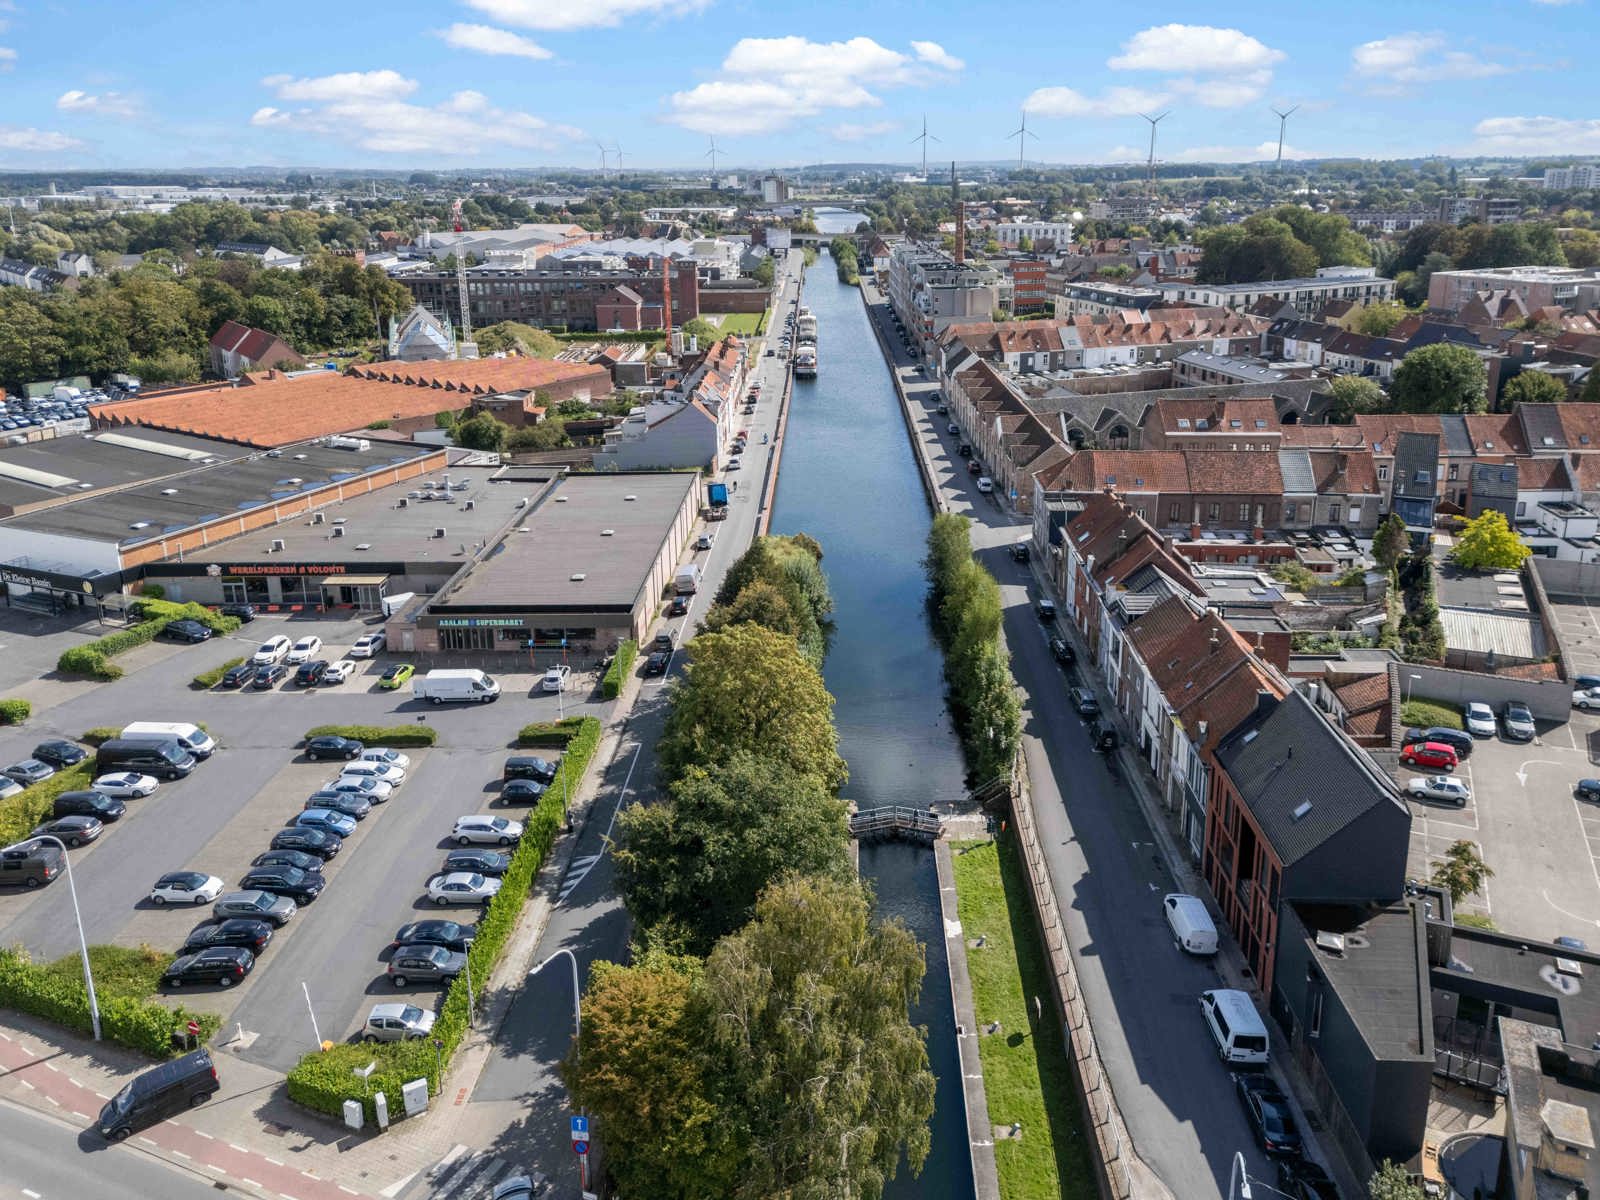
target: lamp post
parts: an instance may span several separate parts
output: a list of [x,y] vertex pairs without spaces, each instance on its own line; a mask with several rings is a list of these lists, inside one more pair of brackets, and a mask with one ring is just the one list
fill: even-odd
[[[580,1050],[579,1039],[581,1032],[581,992],[577,959],[570,949],[562,948],[553,953],[529,970],[528,977],[532,977],[557,958],[564,955],[569,959],[572,971],[574,1014],[574,1039],[573,1048],[575,1065],[579,1060]],[[580,1189],[587,1192],[587,1152],[579,1154]],[[579,1116],[584,1114],[580,1105]]]
[[92,1021],[93,1035],[96,1042],[102,1039],[101,1021],[86,942],[71,864],[66,845],[54,835],[42,834],[36,836],[33,840],[52,843],[61,849],[66,866],[66,873],[79,941],[82,966]]
[[1408,705],[1410,703],[1412,684],[1421,679],[1421,675],[1414,673],[1408,673],[1405,701]]
[[1252,1200],[1252,1192],[1242,1153],[1236,1151],[1234,1155],[1230,1175],[1230,1181],[1226,1200],[1235,1200],[1235,1195],[1240,1200]]

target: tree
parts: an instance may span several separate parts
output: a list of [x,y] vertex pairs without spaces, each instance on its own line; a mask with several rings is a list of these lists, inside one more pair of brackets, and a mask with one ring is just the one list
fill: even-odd
[[1300,592],[1304,592],[1319,586],[1319,580],[1315,573],[1298,561],[1284,561],[1272,567],[1271,574],[1277,580]]
[[1453,905],[1458,905],[1465,898],[1479,891],[1484,883],[1495,874],[1482,859],[1475,843],[1467,840],[1458,840],[1449,847],[1442,861],[1435,862],[1431,882],[1449,892]]
[[909,1024],[908,1008],[918,997],[925,969],[922,949],[901,922],[873,923],[869,898],[859,883],[800,878],[777,885],[760,898],[753,922],[716,946],[694,991],[691,1009],[704,1019],[721,1112],[738,1115],[737,1128],[744,1150],[737,1179],[726,1194],[740,1200],[774,1196],[873,1199],[895,1174],[902,1154],[917,1173],[928,1154],[934,1091],[923,1030]]
[[1566,258],[1569,266],[1584,268],[1600,265],[1600,235],[1589,229],[1574,229],[1569,232],[1563,244]]
[[[1600,367],[1591,367],[1585,379],[1584,385],[1580,393],[1580,400],[1587,403],[1600,403]],[[0,321],[0,327],[3,327],[3,321]]]
[[1333,398],[1332,416],[1340,423],[1351,423],[1356,415],[1383,411],[1389,400],[1380,385],[1370,378],[1353,375],[1338,375],[1330,382],[1330,392]]
[[1531,552],[1522,540],[1509,526],[1505,516],[1497,510],[1487,510],[1478,517],[1467,523],[1458,536],[1451,558],[1460,566],[1467,569],[1504,571],[1518,569]]
[[1372,550],[1373,556],[1386,571],[1392,572],[1410,547],[1410,536],[1400,515],[1392,512],[1382,522],[1375,533]]
[[1406,314],[1404,305],[1392,302],[1375,301],[1364,305],[1347,315],[1345,327],[1362,334],[1374,337],[1385,337]]
[[751,277],[761,286],[770,288],[774,282],[775,268],[772,258],[768,256],[761,259],[751,273]]
[[548,451],[570,444],[565,429],[565,422],[559,415],[551,414],[535,425],[523,426],[509,431],[505,448],[513,452],[526,451]]
[[1487,411],[1486,374],[1482,360],[1471,348],[1455,344],[1439,343],[1420,348],[1407,354],[1396,369],[1390,387],[1390,394],[1396,411],[1407,413],[1481,413]]
[[699,344],[703,347],[708,346],[717,340],[718,336],[716,328],[706,319],[697,317],[684,322],[681,327],[681,331],[686,337],[691,336],[697,339]]
[[847,779],[847,768],[837,749],[837,734],[832,722],[833,697],[827,692],[818,669],[804,656],[793,638],[747,622],[697,637],[686,647],[689,660],[684,679],[674,687],[671,708],[657,752],[663,778],[669,782],[683,775],[690,766],[724,762],[740,751],[755,752],[835,791]]
[[1369,1200],[1425,1200],[1425,1195],[1420,1185],[1416,1184],[1403,1166],[1386,1159],[1369,1180]]
[[647,929],[665,922],[682,933],[684,948],[699,955],[709,953],[716,940],[742,927],[753,915],[758,897],[778,880],[792,874],[826,876],[842,881],[851,879],[846,806],[815,779],[743,751],[716,765],[691,767],[672,787],[665,802],[632,806],[621,815],[622,847],[614,852],[620,890],[637,925]]
[[502,450],[506,443],[509,427],[485,410],[455,425],[455,439],[458,445],[474,450],[496,452]]
[[1519,403],[1557,403],[1567,400],[1566,386],[1553,377],[1540,371],[1522,370],[1503,386],[1501,394],[1504,404],[1508,406]]

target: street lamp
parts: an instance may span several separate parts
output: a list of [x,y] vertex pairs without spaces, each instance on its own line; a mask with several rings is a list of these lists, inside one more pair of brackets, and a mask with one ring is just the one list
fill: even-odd
[[1230,1181],[1226,1200],[1235,1200],[1236,1193],[1239,1200],[1252,1200],[1252,1193],[1244,1159],[1241,1153],[1236,1151],[1234,1155],[1230,1175]]
[[76,893],[70,857],[65,844],[54,835],[40,834],[32,840],[54,843],[62,851],[80,946],[81,959],[92,1023],[94,1040],[99,1041],[102,1037],[101,1020],[78,900]]
[[1421,675],[1414,673],[1409,673],[1407,683],[1405,698],[1405,703],[1410,704],[1412,684],[1421,679]]
[[575,1041],[581,1033],[581,991],[579,979],[579,969],[576,957],[570,949],[563,948],[556,951],[528,971],[528,977],[535,975],[558,957],[565,956],[570,960],[574,993],[574,1033]]

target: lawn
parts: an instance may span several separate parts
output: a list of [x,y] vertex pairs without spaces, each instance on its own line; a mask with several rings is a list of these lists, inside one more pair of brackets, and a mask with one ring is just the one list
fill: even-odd
[[1407,726],[1425,728],[1438,727],[1460,730],[1464,730],[1464,720],[1460,709],[1445,702],[1414,699],[1403,703],[1401,717],[1403,723]]
[[[89,955],[97,996],[102,999],[112,995],[143,1000],[153,995],[157,990],[162,972],[173,961],[174,955],[146,946],[131,948],[106,944],[89,946]],[[78,985],[82,983],[82,965],[80,953],[74,952],[45,965],[43,971]]]
[[760,313],[727,313],[715,318],[706,318],[716,320],[718,334],[737,334],[743,336],[753,336],[760,333],[765,322],[766,312]]
[[[980,1028],[998,1019],[1004,1032],[978,1039],[990,1122],[999,1127],[1021,1122],[1022,1138],[995,1141],[1001,1197],[1005,1200],[1043,1200],[1047,1197],[1089,1200],[1097,1195],[1083,1115],[1078,1102],[1062,1026],[1055,1015],[1045,957],[1025,891],[1026,884],[1011,843],[969,842],[952,844],[959,917],[969,948],[967,956],[976,1018]],[[1029,997],[1039,997],[1044,1007],[1044,1021],[1034,1022]],[[972,939],[984,936],[984,948],[971,948]]]

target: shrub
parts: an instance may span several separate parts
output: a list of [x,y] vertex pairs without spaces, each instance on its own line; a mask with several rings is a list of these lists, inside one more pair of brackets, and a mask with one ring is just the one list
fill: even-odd
[[195,676],[192,681],[192,685],[201,689],[209,689],[215,687],[220,681],[225,673],[232,668],[241,664],[245,661],[243,657],[235,657]]
[[0,725],[15,725],[24,723],[31,715],[31,702],[24,699],[0,699]]
[[81,734],[78,740],[92,747],[97,747],[105,741],[121,736],[121,727],[94,727]]
[[145,583],[141,589],[139,595],[146,600],[160,600],[165,598],[165,588],[159,584]]
[[1442,703],[1418,699],[1413,699],[1402,704],[1401,720],[1407,726],[1423,728],[1440,727],[1458,730],[1464,730],[1463,716],[1457,708]]
[[632,669],[638,653],[638,645],[633,639],[625,639],[620,644],[615,655],[602,680],[602,694],[605,699],[616,699]]
[[537,722],[524,726],[519,732],[516,744],[520,747],[563,747],[575,736],[583,722],[593,718],[572,717],[554,722]]
[[0,801],[0,845],[8,845],[25,837],[50,814],[56,797],[65,791],[86,789],[93,778],[93,760],[89,759],[73,767],[58,772],[49,778],[26,788],[15,795]]
[[[426,1077],[436,1093],[440,1058],[431,1042],[443,1042],[442,1058],[446,1067],[467,1030],[469,1017],[465,975],[450,985],[430,1038],[397,1044],[343,1045],[305,1055],[287,1076],[287,1093],[294,1102],[339,1117],[348,1098],[361,1101],[367,1120],[376,1120],[370,1094],[381,1091],[397,1100],[404,1082]],[[564,795],[575,789],[599,744],[600,724],[596,718],[573,718],[539,727],[554,740],[535,744],[564,746],[564,753],[554,781],[524,822],[524,835],[514,851],[500,890],[479,919],[477,936],[469,950],[471,975],[480,988],[486,984],[519,916],[523,904],[564,820]],[[371,1062],[379,1064],[368,1083],[354,1087],[351,1069]]]
[[224,616],[196,603],[178,604],[145,595],[132,608],[140,618],[137,624],[63,652],[58,660],[57,669],[63,673],[80,675],[103,680],[113,680],[122,677],[122,669],[109,661],[114,656],[153,640],[170,621],[182,618],[200,621],[217,634],[231,633],[241,625],[237,618]]
[[381,745],[393,747],[422,747],[436,745],[438,738],[437,731],[430,726],[419,724],[407,726],[335,725],[318,726],[307,731],[303,737],[307,739],[318,736],[339,736],[359,740],[368,745]]

